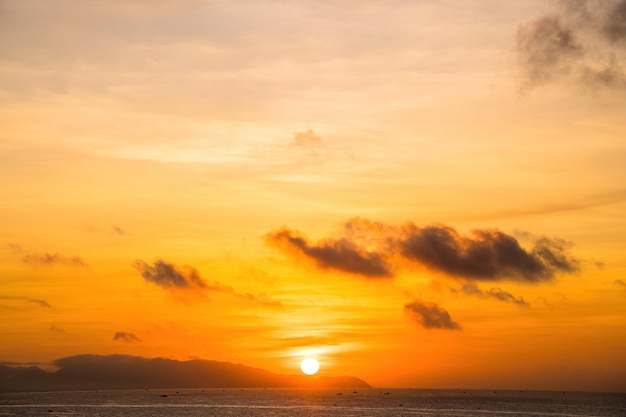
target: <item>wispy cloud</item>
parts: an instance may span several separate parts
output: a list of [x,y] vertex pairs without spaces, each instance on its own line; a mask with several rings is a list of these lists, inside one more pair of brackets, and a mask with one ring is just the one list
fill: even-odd
[[27,264],[35,266],[41,266],[64,265],[80,267],[88,267],[87,263],[81,258],[77,256],[68,256],[56,253],[29,253],[22,258],[22,261]]
[[119,331],[115,333],[113,337],[113,341],[119,341],[127,343],[138,343],[142,341],[133,333],[121,331]]
[[41,307],[47,308],[51,308],[51,306],[47,301],[40,299],[29,299],[28,302],[34,304],[35,304]]
[[255,304],[271,307],[276,307],[281,306],[280,301],[273,300],[265,294],[260,294],[256,295],[249,293],[243,293],[236,291],[233,287],[217,282],[208,283],[200,274],[196,269],[190,266],[180,266],[158,259],[151,265],[141,260],[137,260],[132,264],[140,273],[145,280],[157,285],[166,290],[179,295],[186,294],[207,295],[212,292],[225,293],[244,301]]
[[127,233],[127,232],[118,226],[114,226],[116,225],[112,226],[112,232],[117,235],[121,236],[125,236]]
[[318,157],[325,148],[325,145],[320,136],[315,133],[312,129],[308,129],[305,131],[299,132],[295,134],[292,141],[289,143],[289,149],[303,153],[310,157]]
[[489,298],[504,302],[513,303],[525,307],[529,307],[529,304],[521,297],[517,297],[512,294],[497,287],[485,291],[481,289],[474,283],[467,283],[458,289],[452,289],[452,292],[465,294],[466,295],[475,296],[485,298]]
[[417,322],[423,327],[427,329],[461,330],[461,326],[457,323],[453,321],[450,315],[446,310],[434,303],[416,299],[404,305],[405,311]]
[[556,11],[519,26],[516,36],[516,50],[526,78],[524,86],[528,88],[551,82],[572,81],[593,87],[626,88],[626,78],[624,54],[626,47],[626,0],[571,0],[558,2],[559,6]]
[[50,331],[61,334],[66,334],[66,331],[62,328],[59,327],[55,325],[51,325],[49,328]]

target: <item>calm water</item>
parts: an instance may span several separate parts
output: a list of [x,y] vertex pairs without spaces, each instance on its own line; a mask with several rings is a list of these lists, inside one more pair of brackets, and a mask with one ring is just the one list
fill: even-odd
[[390,416],[568,416],[626,416],[626,394],[541,392],[525,391],[485,391],[374,389],[347,390],[343,389],[210,389],[204,390],[195,389],[191,390],[174,390],[75,392],[59,392],[0,394],[0,416],[100,416],[105,417],[128,416],[132,417],[213,416],[342,416]]

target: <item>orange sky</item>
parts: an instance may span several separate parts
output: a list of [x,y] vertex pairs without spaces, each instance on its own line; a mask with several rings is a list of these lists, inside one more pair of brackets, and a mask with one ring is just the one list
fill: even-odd
[[356,375],[379,387],[554,389],[626,391],[626,71],[626,4],[622,0],[563,2],[497,0],[435,1],[271,1],[171,0],[83,1],[4,0],[0,2],[0,334],[0,362],[47,364],[57,358],[82,353],[201,358],[243,363],[281,373],[298,373],[301,359],[312,355],[320,361],[322,375]]

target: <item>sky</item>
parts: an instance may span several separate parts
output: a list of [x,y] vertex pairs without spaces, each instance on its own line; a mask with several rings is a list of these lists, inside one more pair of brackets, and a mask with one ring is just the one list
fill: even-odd
[[626,38],[626,2],[622,0],[523,1],[509,0],[291,0],[91,0],[0,0],[0,354],[1,363],[47,365],[56,359],[77,354],[124,354],[185,360],[199,358],[246,364],[280,373],[298,373],[301,359],[314,356],[320,363],[320,375],[355,375],[379,387],[536,389],[626,391]]

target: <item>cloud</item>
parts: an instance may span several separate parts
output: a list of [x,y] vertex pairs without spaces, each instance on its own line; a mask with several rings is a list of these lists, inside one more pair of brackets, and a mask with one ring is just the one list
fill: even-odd
[[312,244],[298,233],[287,228],[283,228],[267,235],[265,240],[271,245],[277,247],[288,253],[298,256],[303,256],[314,261],[319,267],[333,269],[372,278],[381,278],[393,276],[390,267],[379,253],[371,252],[359,247],[353,242],[345,238],[335,239],[327,239],[320,241],[316,244]]
[[127,234],[123,229],[119,227],[114,225],[113,227],[112,225],[112,232],[117,235],[121,236],[125,236]]
[[461,326],[452,320],[448,312],[444,309],[434,303],[416,299],[404,305],[404,310],[416,321],[426,329],[436,329],[461,330]]
[[534,283],[552,280],[557,272],[572,273],[579,269],[579,261],[568,253],[572,244],[560,239],[552,239],[545,237],[538,238],[530,249],[524,249],[515,237],[497,230],[479,229],[472,231],[471,236],[460,236],[455,229],[443,225],[419,227],[409,223],[398,242],[402,255],[429,268],[452,276],[478,280],[496,281],[506,279],[529,283]]
[[173,289],[186,290],[203,290],[207,288],[207,284],[200,276],[197,270],[188,266],[180,268],[173,264],[157,259],[152,266],[141,260],[137,260],[132,264],[141,274],[144,279],[161,287],[169,290]]
[[549,81],[560,73],[568,71],[572,60],[580,57],[582,53],[582,47],[575,38],[574,34],[570,29],[565,27],[558,17],[546,16],[520,26],[517,33],[517,50],[530,79],[534,83],[541,83]]
[[487,291],[482,290],[474,283],[466,283],[459,289],[452,289],[452,292],[466,294],[464,295],[476,296],[484,298],[490,298],[495,299],[499,301],[513,303],[521,306],[530,307],[522,297],[516,297],[512,294],[499,288],[492,288]]
[[298,232],[285,228],[269,233],[266,237],[267,243],[295,257],[302,257],[313,260],[318,267],[338,270],[370,278],[393,277],[393,268],[398,268],[401,260],[422,266],[432,271],[461,279],[492,281],[509,280],[527,283],[536,283],[553,280],[557,273],[572,273],[578,270],[580,261],[570,254],[572,244],[563,240],[544,237],[535,238],[530,247],[525,249],[515,237],[494,229],[476,229],[468,236],[461,236],[454,228],[443,225],[434,225],[419,227],[409,222],[400,227],[359,219],[352,219],[344,225],[343,235],[337,238],[326,238],[314,244]]
[[31,299],[27,302],[35,304],[41,307],[47,308],[51,308],[51,306],[49,303],[44,300],[38,299]]
[[51,325],[49,328],[50,331],[61,334],[65,334],[66,332],[65,330],[55,325]]
[[308,129],[305,131],[296,133],[294,137],[289,146],[291,150],[292,149],[299,150],[304,152],[310,156],[319,156],[320,151],[324,149],[325,145],[321,138],[311,129]]
[[30,265],[38,266],[64,265],[82,267],[87,267],[87,263],[81,258],[77,256],[67,256],[56,253],[31,253],[26,255],[22,259],[23,262]]
[[122,331],[117,331],[113,337],[113,341],[119,341],[127,343],[137,343],[142,341],[133,333],[126,332]]
[[137,260],[132,264],[141,274],[144,279],[169,291],[178,293],[179,295],[183,292],[188,293],[194,293],[202,295],[211,292],[225,293],[250,303],[273,307],[282,306],[280,301],[270,299],[266,294],[260,294],[256,295],[248,293],[240,293],[230,286],[218,282],[208,283],[201,277],[199,272],[194,268],[190,266],[185,266],[181,267],[158,259],[154,261],[152,266],[141,260]]
[[626,62],[626,0],[570,0],[561,2],[555,13],[543,16],[519,26],[516,35],[516,44],[515,48],[526,78],[525,87],[530,88],[551,82],[572,81],[594,88],[610,87],[615,88],[626,88],[626,73],[624,69]]
[[620,279],[613,281],[613,283],[614,285],[619,286],[625,289],[626,289],[626,282]]

